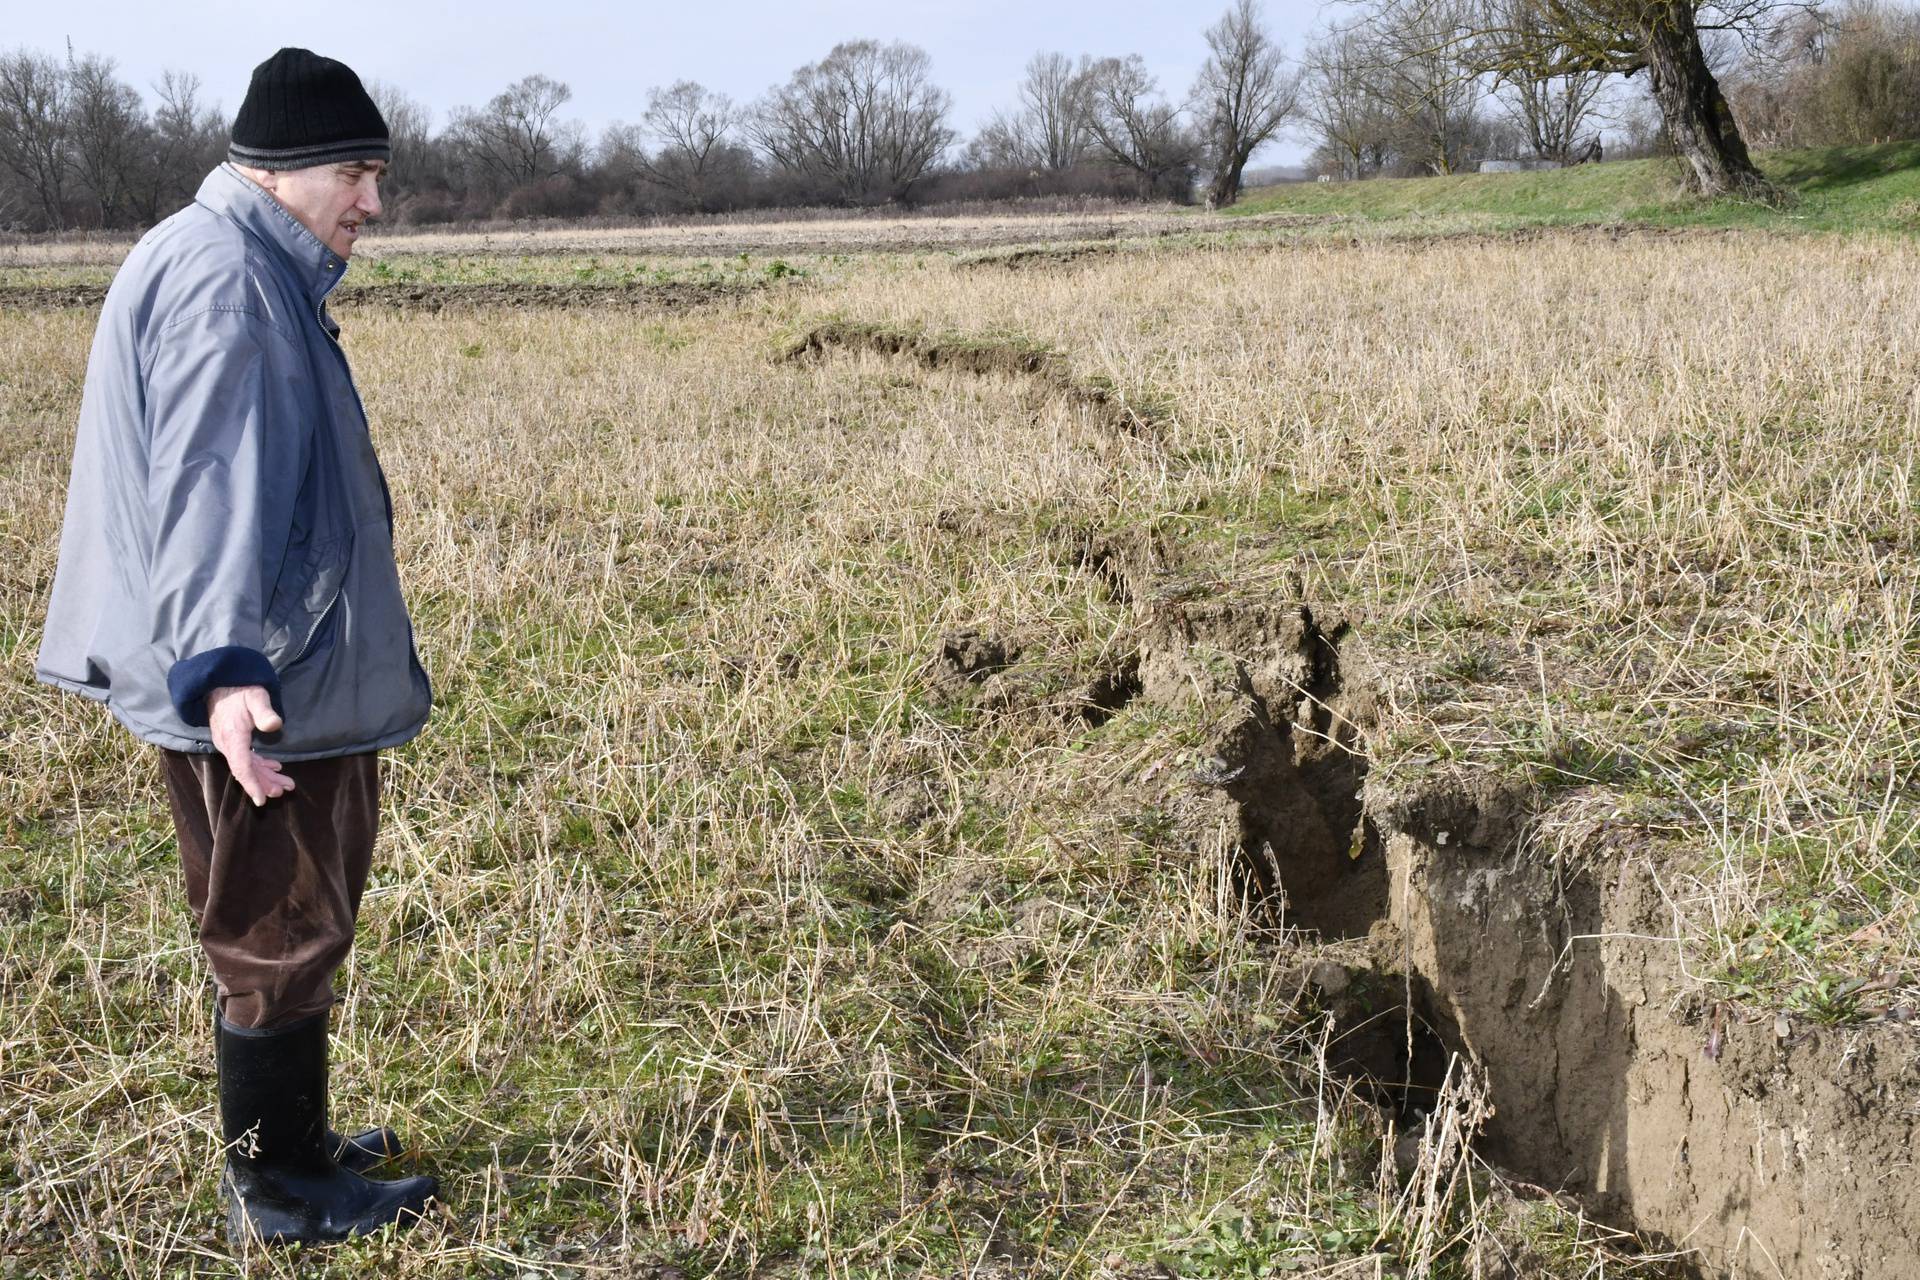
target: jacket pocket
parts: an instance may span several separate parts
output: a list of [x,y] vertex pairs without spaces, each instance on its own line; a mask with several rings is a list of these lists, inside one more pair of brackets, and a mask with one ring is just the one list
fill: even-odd
[[267,613],[264,651],[277,671],[309,655],[327,627],[344,588],[346,574],[352,559],[354,534],[350,531],[309,544],[303,557],[289,563],[276,584]]

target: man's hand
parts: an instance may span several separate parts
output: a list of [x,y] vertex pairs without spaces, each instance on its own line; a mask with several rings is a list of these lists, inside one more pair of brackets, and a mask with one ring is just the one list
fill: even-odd
[[273,709],[268,691],[260,686],[228,687],[211,689],[207,697],[212,743],[225,759],[233,776],[257,806],[295,789],[293,781],[284,772],[280,763],[253,752],[253,732],[277,732],[284,721]]

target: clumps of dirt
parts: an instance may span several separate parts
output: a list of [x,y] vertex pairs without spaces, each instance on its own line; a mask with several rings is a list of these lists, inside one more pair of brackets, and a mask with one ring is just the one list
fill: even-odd
[[0,309],[11,309],[23,311],[97,308],[103,303],[107,292],[107,285],[83,284],[67,285],[0,285]]
[[434,312],[475,308],[540,309],[605,309],[679,311],[737,301],[754,291],[754,285],[719,282],[640,282],[617,285],[560,284],[522,281],[475,284],[375,284],[343,290],[334,298],[335,306],[382,306],[408,311]]
[[1064,372],[1064,358],[1055,351],[1016,340],[960,337],[935,338],[915,331],[886,326],[836,320],[822,323],[791,340],[782,348],[779,359],[791,361],[822,355],[834,349],[866,350],[886,355],[907,355],[929,368],[957,368],[970,373],[1006,373],[1036,375]]
[[43,904],[40,892],[36,888],[22,885],[0,890],[0,920],[27,921],[39,914]]
[[[393,283],[342,288],[331,300],[337,309],[370,306],[425,312],[481,308],[532,309],[601,309],[678,311],[739,301],[757,286],[727,283],[680,282],[590,285],[525,282],[470,284]],[[0,285],[0,308],[27,310],[98,308],[107,296],[107,285]]]
[[1208,753],[1194,778],[1213,791],[1240,833],[1234,866],[1245,894],[1272,911],[1276,921],[1334,938],[1363,937],[1384,912],[1385,870],[1377,834],[1364,822],[1360,795],[1368,770],[1361,739],[1374,717],[1374,703],[1365,689],[1349,689],[1340,662],[1339,647],[1351,629],[1342,617],[1317,615],[1308,605],[1249,601],[1185,601],[1175,597],[1157,605],[1147,627],[1139,676],[1143,696],[1160,705],[1206,702],[1215,726]]
[[1168,414],[1163,406],[1140,403],[1123,396],[1111,383],[1075,378],[1062,353],[1015,338],[956,335],[931,335],[914,330],[842,320],[828,320],[784,343],[776,358],[788,362],[819,358],[834,350],[865,351],[909,358],[929,369],[954,369],[972,374],[1021,376],[1034,379],[1043,389],[1093,413],[1112,428],[1129,435],[1152,439]]
[[1112,602],[1126,604],[1147,600],[1153,593],[1156,578],[1166,567],[1163,549],[1150,530],[1138,527],[1116,529],[1064,530],[1060,540],[1067,562],[1102,585]]
[[927,667],[929,679],[934,685],[951,690],[984,684],[991,677],[1006,670],[1019,656],[1019,646],[1003,637],[974,628],[958,628],[942,633]]
[[928,779],[915,775],[889,783],[876,794],[876,812],[884,821],[907,832],[917,831],[937,816],[940,806]]
[[994,269],[1016,271],[1082,265],[1090,261],[1111,258],[1121,247],[1116,241],[1095,241],[1074,244],[1034,245],[985,252],[962,258],[956,265],[964,269]]

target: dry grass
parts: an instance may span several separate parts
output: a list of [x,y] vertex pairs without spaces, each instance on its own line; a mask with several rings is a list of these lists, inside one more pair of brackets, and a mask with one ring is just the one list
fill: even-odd
[[[440,705],[427,737],[389,758],[386,832],[339,1018],[339,1113],[393,1119],[448,1180],[452,1209],[421,1232],[329,1253],[326,1271],[408,1274],[1137,1275],[1235,1276],[1282,1257],[1324,1275],[1377,1276],[1431,1258],[1438,1274],[1490,1274],[1487,1249],[1521,1238],[1537,1274],[1621,1274],[1604,1237],[1548,1205],[1487,1210],[1457,1144],[1432,1143],[1403,1193],[1380,1117],[1329,1080],[1295,990],[1312,950],[1251,937],[1218,856],[1231,833],[1171,832],[1139,779],[1188,760],[1201,726],[1139,705],[1096,731],[1049,709],[1131,647],[1134,617],[1061,552],[1062,530],[1148,525],[1233,591],[1303,573],[1311,596],[1352,606],[1393,714],[1376,770],[1453,757],[1596,788],[1671,849],[1680,919],[1706,976],[1784,1001],[1815,981],[1910,970],[1915,762],[1914,349],[1902,305],[1920,282],[1920,252],[1905,244],[1757,239],[1174,252],[1008,274],[925,261],[674,317],[582,312],[344,313],[348,338],[394,489],[405,579]],[[0,821],[0,1250],[34,1274],[172,1274],[232,1267],[214,1227],[208,989],[187,932],[153,760],[94,711],[30,683],[91,316],[0,312],[0,654]],[[825,316],[1058,349],[1080,381],[1165,410],[1137,435],[1017,374],[934,368],[868,351],[779,363],[780,341]],[[965,623],[1017,640],[1026,692],[1007,705],[939,694],[922,670],[941,630]],[[1476,1104],[1464,1078],[1429,1135],[1465,1132]],[[1811,889],[1830,916],[1792,930]]]

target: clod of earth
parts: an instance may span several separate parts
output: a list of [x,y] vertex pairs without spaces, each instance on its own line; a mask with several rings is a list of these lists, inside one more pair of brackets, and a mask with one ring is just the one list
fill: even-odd
[[1088,724],[1096,727],[1105,723],[1140,695],[1142,688],[1138,656],[1130,656],[1115,668],[1097,676],[1082,690],[1077,706],[1079,717]]
[[1003,638],[971,628],[961,628],[942,633],[930,665],[930,673],[935,682],[948,685],[980,685],[1009,666],[1018,655],[1018,648]]

